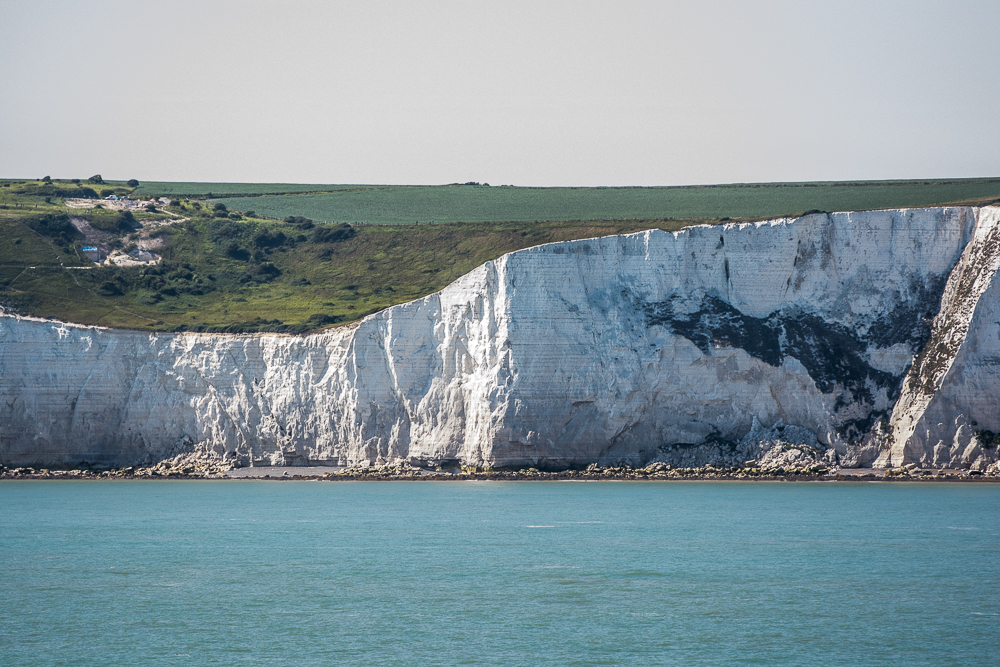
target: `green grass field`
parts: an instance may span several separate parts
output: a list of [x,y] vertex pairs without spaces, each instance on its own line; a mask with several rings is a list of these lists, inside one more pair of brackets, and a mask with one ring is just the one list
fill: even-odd
[[142,182],[135,190],[136,196],[177,196],[195,198],[222,196],[331,192],[336,191],[400,186],[341,185],[293,184],[282,183],[262,184],[241,183],[154,182]]
[[[1000,200],[1000,178],[945,181],[724,186],[680,188],[525,188],[474,186],[374,186],[306,186],[330,188],[321,194],[260,196],[176,202],[165,212],[136,211],[135,220],[144,225],[173,215],[172,224],[159,229],[161,264],[131,268],[95,266],[81,254],[83,239],[70,224],[70,216],[82,218],[109,234],[108,247],[129,248],[141,231],[121,226],[117,211],[67,209],[59,194],[88,184],[9,179],[0,183],[0,305],[14,312],[82,323],[153,330],[264,331],[300,332],[357,319],[369,313],[437,291],[480,264],[511,251],[544,243],[660,228],[673,231],[692,224],[788,215],[810,210],[849,210]],[[142,184],[159,194],[171,194],[165,186],[176,185],[178,191],[194,192],[204,185],[227,185],[231,191],[266,192],[275,184],[181,184]],[[122,182],[106,182],[91,188],[128,191]],[[361,225],[319,224],[320,220],[375,223]],[[301,215],[317,221],[283,220],[288,215]],[[232,213],[253,209],[255,216]],[[215,210],[220,203],[232,210]]]
[[223,198],[219,200],[234,210],[249,210],[278,219],[295,214],[316,220],[374,224],[582,220],[777,217],[813,210],[832,211],[913,207],[987,199],[1000,199],[1000,179],[842,184],[793,184],[652,188],[552,188],[490,187],[461,185],[373,188],[311,194]]

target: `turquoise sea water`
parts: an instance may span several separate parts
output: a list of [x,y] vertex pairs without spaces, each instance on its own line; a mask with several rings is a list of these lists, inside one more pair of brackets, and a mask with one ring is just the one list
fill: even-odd
[[813,665],[1000,665],[1000,484],[590,483],[74,482],[0,483],[0,665],[663,665],[780,664]]

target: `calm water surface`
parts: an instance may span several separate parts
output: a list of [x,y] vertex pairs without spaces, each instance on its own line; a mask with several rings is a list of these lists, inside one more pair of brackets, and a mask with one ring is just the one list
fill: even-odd
[[544,665],[895,664],[918,665],[1000,665],[1000,484],[489,483],[147,482],[26,482],[0,483],[0,665]]

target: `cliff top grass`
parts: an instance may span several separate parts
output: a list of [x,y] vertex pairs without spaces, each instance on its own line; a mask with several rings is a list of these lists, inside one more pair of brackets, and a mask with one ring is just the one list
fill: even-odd
[[665,187],[516,187],[471,183],[429,186],[182,183],[142,183],[136,192],[143,195],[172,195],[219,200],[233,210],[252,211],[270,217],[304,216],[317,221],[375,224],[420,224],[462,222],[555,221],[637,219],[692,219],[777,217],[810,210],[836,211],[927,206],[951,202],[988,200],[1000,197],[1000,178],[927,180],[741,184]]
[[[369,313],[437,291],[480,264],[514,250],[549,242],[633,232],[653,228],[673,231],[692,224],[795,215],[812,209],[848,210],[962,203],[979,204],[1000,200],[1000,179],[710,186],[691,188],[517,188],[469,184],[446,186],[312,186],[273,184],[126,183],[121,181],[0,179],[0,305],[12,312],[88,324],[165,331],[191,330],[219,332],[278,331],[296,333],[355,320]],[[178,195],[191,192],[150,212],[139,206],[128,215],[105,208],[68,208],[74,197]],[[87,245],[137,254],[137,243],[160,256],[158,263],[132,266],[96,266],[81,251]]]

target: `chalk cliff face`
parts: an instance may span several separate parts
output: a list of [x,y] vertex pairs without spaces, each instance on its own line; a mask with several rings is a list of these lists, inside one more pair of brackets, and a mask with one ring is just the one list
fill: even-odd
[[7,465],[100,463],[129,464],[158,460],[191,445],[245,463],[452,461],[478,466],[534,465],[557,466],[615,462],[738,463],[774,458],[777,444],[792,445],[849,466],[904,464],[984,466],[996,457],[987,432],[999,431],[1000,365],[1000,209],[940,208],[808,215],[799,219],[662,231],[545,245],[506,255],[475,270],[440,292],[368,317],[356,325],[305,337],[266,335],[151,334],[0,317],[0,463]]

